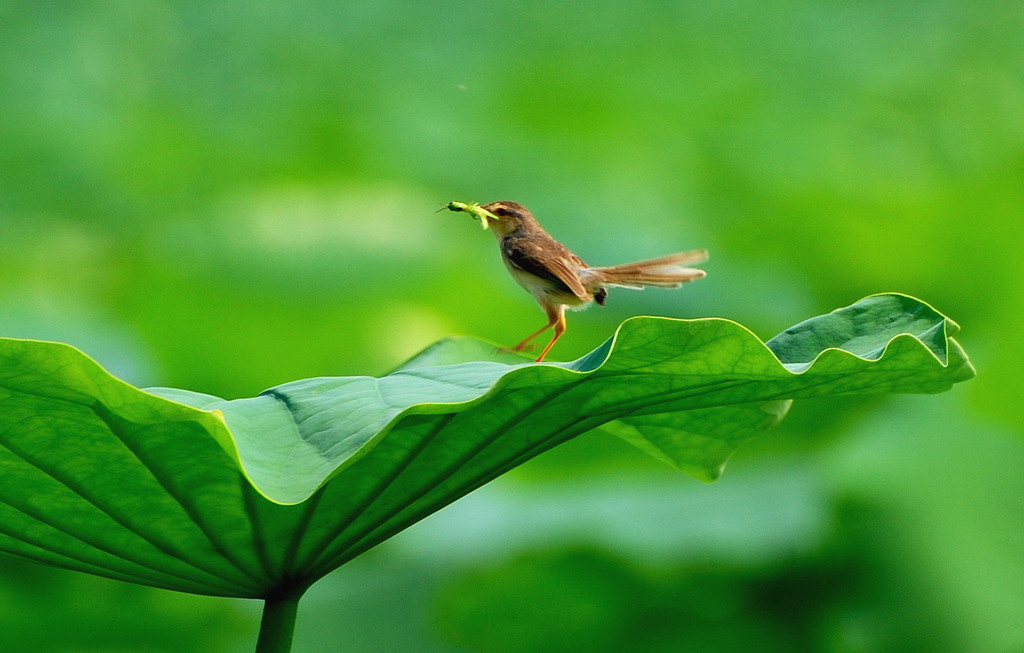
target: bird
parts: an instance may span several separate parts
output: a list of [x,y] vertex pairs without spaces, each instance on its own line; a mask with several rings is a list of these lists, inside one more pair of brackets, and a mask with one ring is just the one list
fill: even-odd
[[548,323],[506,351],[521,352],[531,347],[532,341],[553,326],[553,336],[535,361],[541,363],[566,330],[565,311],[583,309],[594,303],[604,306],[610,286],[637,289],[647,287],[677,288],[685,283],[705,277],[705,270],[686,266],[703,263],[709,256],[704,248],[632,263],[606,267],[592,267],[548,233],[526,207],[514,201],[496,201],[485,205],[452,201],[444,207],[451,211],[468,213],[480,221],[484,229],[490,229],[497,237],[503,263],[515,281],[531,294],[547,315]]

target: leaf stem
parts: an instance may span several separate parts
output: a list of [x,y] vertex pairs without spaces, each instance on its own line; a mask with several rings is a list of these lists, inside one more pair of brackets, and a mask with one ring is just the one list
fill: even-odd
[[298,604],[306,588],[306,586],[285,587],[265,599],[259,634],[255,653],[289,653],[291,649]]

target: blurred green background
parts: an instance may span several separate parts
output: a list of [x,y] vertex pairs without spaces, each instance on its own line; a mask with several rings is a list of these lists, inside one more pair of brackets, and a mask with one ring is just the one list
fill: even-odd
[[[1024,410],[1018,377],[1024,362],[1024,4],[1002,0],[647,3],[288,2],[118,0],[35,2],[0,2],[0,335],[69,341],[135,385],[172,385],[227,397],[248,396],[282,382],[318,375],[381,374],[439,337],[463,333],[510,345],[540,325],[544,315],[505,273],[491,237],[462,215],[433,212],[447,201],[515,200],[530,206],[549,230],[593,264],[609,264],[701,246],[711,249],[708,278],[681,291],[613,291],[607,307],[573,315],[552,359],[572,359],[594,348],[631,314],[732,317],[766,338],[791,324],[883,290],[918,295],[962,324],[961,340],[979,368],[979,378],[944,395],[804,401],[778,429],[741,450],[719,483],[703,486],[612,439],[591,434],[540,457],[329,576],[308,594],[298,621],[295,651],[544,651],[1023,651],[1024,636]],[[253,650],[259,604],[167,593],[4,559],[0,561],[0,651],[232,653]]]

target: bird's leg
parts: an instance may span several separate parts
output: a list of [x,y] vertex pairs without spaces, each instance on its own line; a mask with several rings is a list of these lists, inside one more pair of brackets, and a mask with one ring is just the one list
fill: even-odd
[[554,336],[542,352],[535,362],[541,362],[557,341],[566,330],[565,309],[565,305],[559,305],[555,310]]
[[516,352],[520,352],[529,347],[530,342],[553,325],[555,325],[559,319],[559,312],[555,307],[545,306],[544,308],[549,318],[548,322],[541,328],[524,339],[516,345],[506,351]]

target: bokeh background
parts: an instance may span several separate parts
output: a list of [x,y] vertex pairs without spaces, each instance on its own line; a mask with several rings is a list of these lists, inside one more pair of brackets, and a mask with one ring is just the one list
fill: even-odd
[[[227,397],[249,396],[282,382],[318,375],[382,374],[437,338],[466,333],[509,345],[540,325],[544,316],[504,272],[492,238],[463,215],[434,212],[446,201],[518,200],[532,208],[551,232],[593,264],[608,264],[696,247],[711,249],[708,278],[681,291],[613,291],[606,308],[575,314],[552,358],[570,360],[594,348],[630,315],[728,316],[767,338],[790,324],[884,290],[918,295],[958,321],[980,376],[944,395],[798,401],[784,425],[741,450],[719,482],[704,486],[608,437],[587,435],[533,461],[329,576],[306,596],[296,632],[296,652],[641,651],[1015,652],[1024,650],[1024,413],[1019,375],[1024,362],[1024,4],[1004,0],[565,3],[378,2],[373,0],[14,2],[0,3],[0,334],[71,342],[133,384],[178,386]],[[5,559],[0,561],[0,651],[232,653],[253,650],[259,604],[167,593]]]

